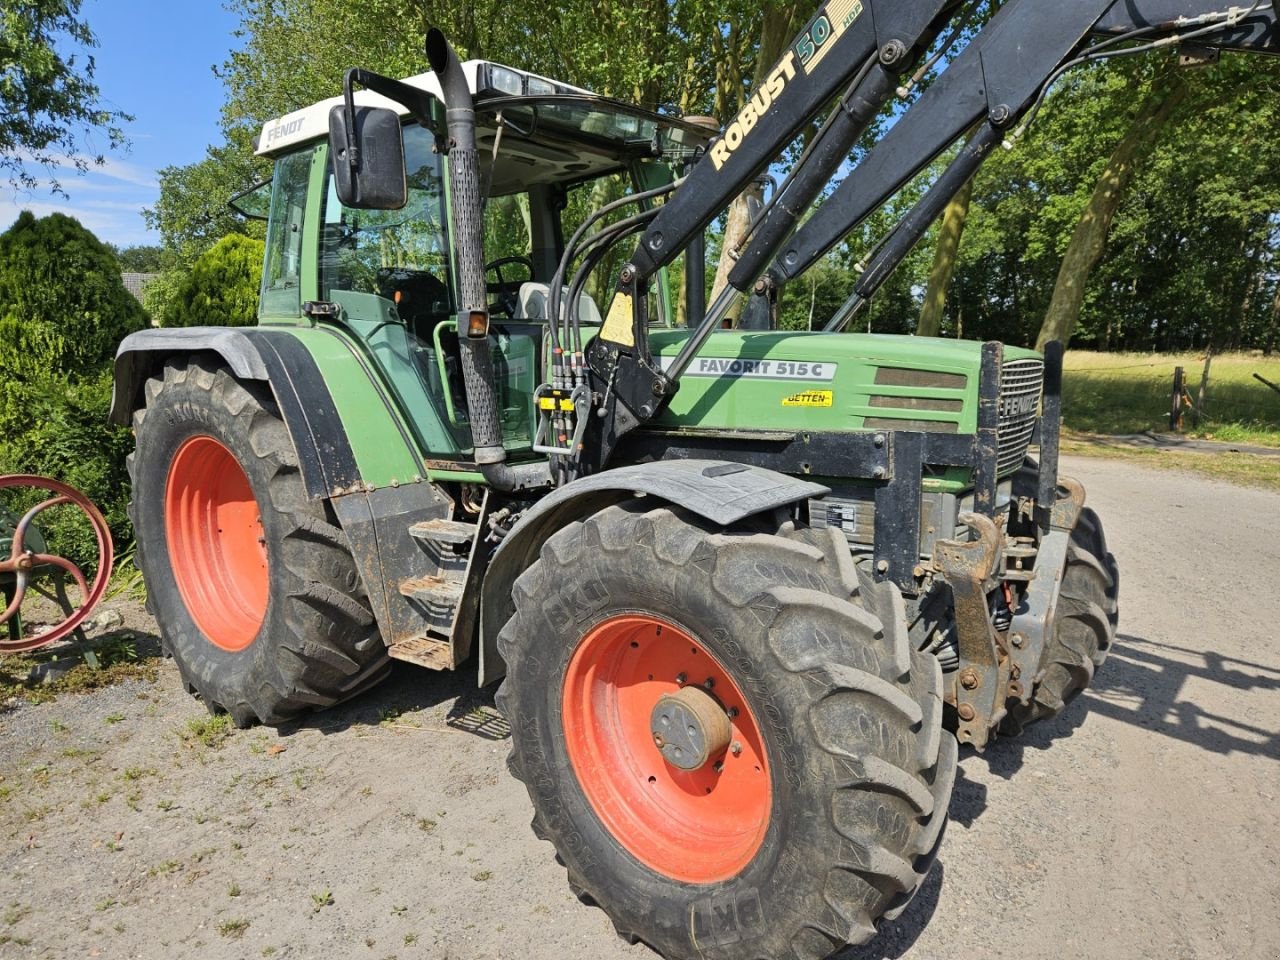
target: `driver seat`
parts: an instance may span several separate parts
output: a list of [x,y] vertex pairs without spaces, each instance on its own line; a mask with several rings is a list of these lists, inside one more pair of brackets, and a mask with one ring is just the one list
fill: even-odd
[[[529,281],[522,284],[519,289],[517,311],[515,319],[549,321],[549,300],[550,284]],[[584,292],[579,300],[578,319],[580,323],[598,325],[602,324],[602,317],[597,305],[591,296]],[[565,309],[569,288],[564,286],[562,296],[562,310]]]

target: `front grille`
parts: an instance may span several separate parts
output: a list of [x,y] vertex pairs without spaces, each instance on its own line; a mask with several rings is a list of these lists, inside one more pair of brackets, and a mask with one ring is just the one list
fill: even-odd
[[1043,381],[1044,365],[1041,359],[1019,359],[1003,363],[999,399],[997,476],[1004,476],[1022,463],[1033,435]]

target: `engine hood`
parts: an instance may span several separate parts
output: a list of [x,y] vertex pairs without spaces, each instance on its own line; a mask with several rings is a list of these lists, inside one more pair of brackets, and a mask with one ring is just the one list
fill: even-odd
[[[905,336],[787,332],[722,331],[713,334],[681,380],[679,389],[655,425],[669,429],[805,430],[838,431],[893,429],[956,433],[976,432],[977,398],[982,342]],[[650,335],[651,348],[662,364],[669,364],[688,337],[687,331],[658,331]],[[1005,360],[1036,360],[1041,356],[1033,351],[1005,346]]]

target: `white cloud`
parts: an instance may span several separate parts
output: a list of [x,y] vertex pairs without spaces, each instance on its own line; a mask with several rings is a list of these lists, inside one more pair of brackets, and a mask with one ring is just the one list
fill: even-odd
[[[87,167],[87,172],[80,179],[97,176],[154,191],[160,189],[155,170],[108,155],[102,157],[103,162],[99,164],[96,157],[85,154],[77,154],[72,156],[55,156],[50,158],[51,165],[55,168],[77,172],[77,162],[83,162]],[[28,151],[20,151],[17,158],[34,168],[45,167]],[[76,181],[69,178],[62,183],[63,189],[69,189]]]

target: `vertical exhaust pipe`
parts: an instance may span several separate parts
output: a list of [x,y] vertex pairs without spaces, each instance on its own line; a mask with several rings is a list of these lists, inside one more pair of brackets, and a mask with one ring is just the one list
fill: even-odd
[[546,462],[514,467],[507,465],[502,439],[499,404],[488,336],[489,321],[483,245],[482,203],[473,98],[456,53],[440,30],[431,28],[427,35],[425,49],[429,64],[440,81],[446,113],[452,209],[452,230],[459,283],[459,340],[461,364],[476,465],[492,486],[507,491],[550,485],[550,471]]

